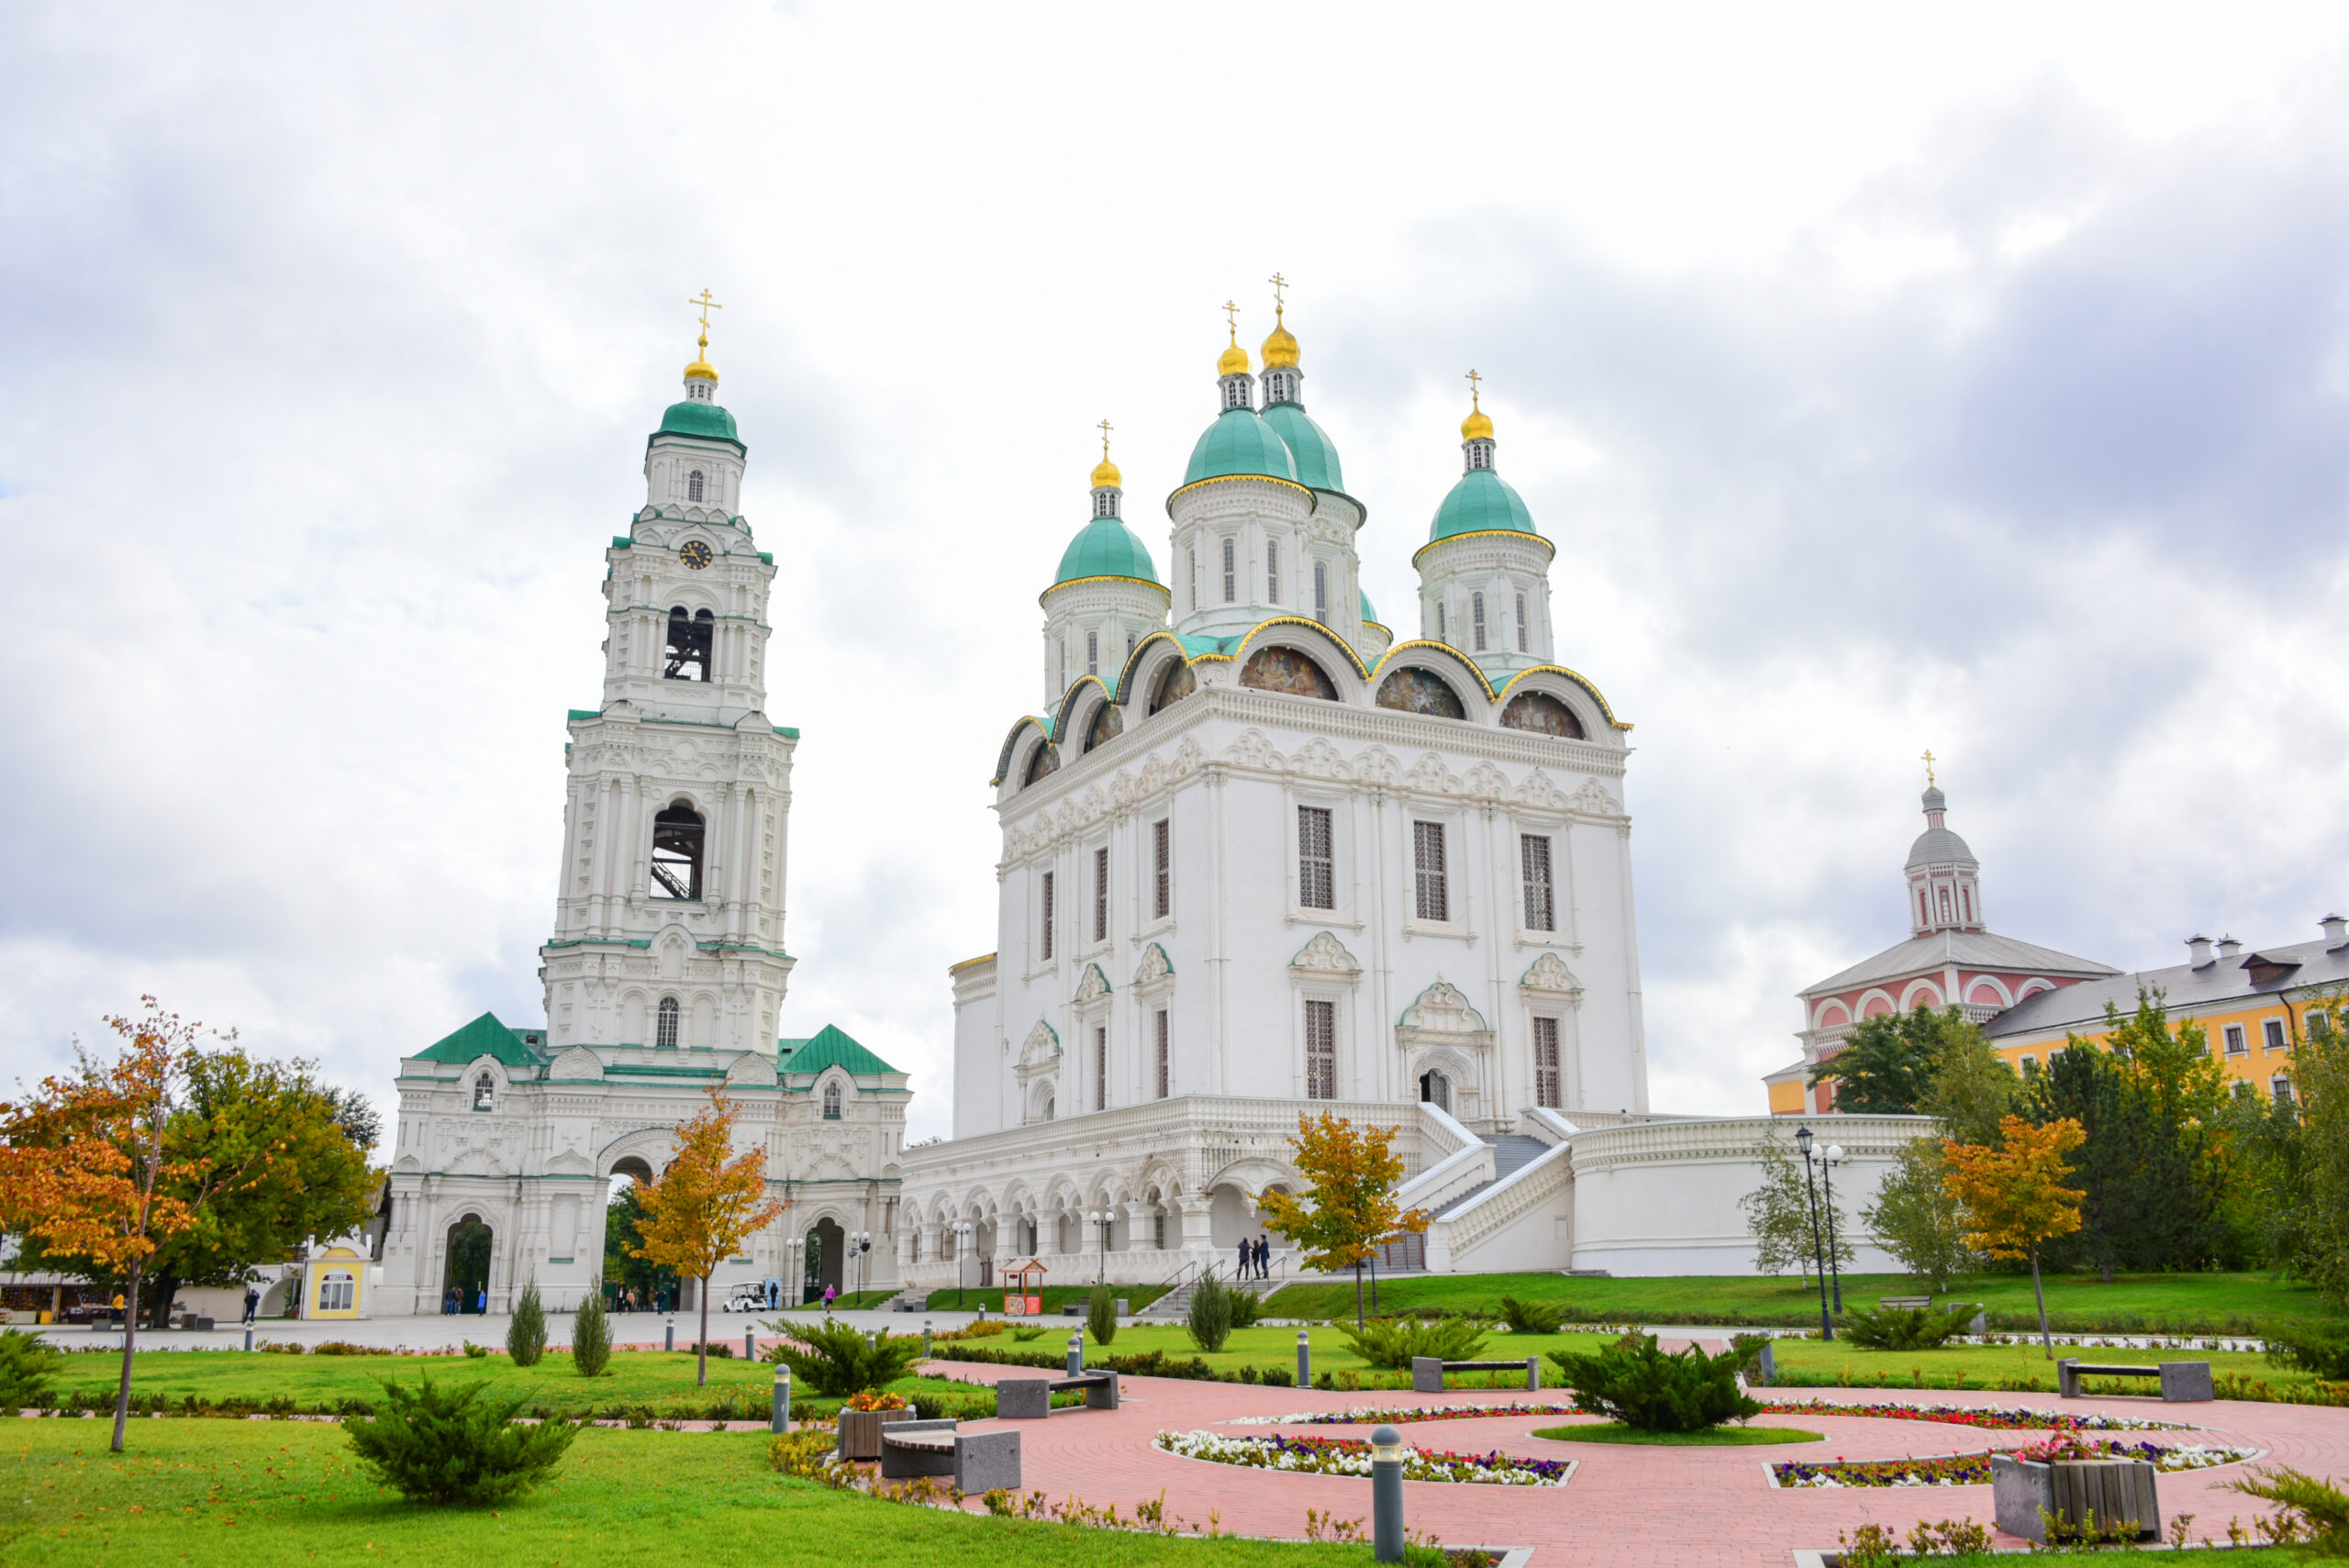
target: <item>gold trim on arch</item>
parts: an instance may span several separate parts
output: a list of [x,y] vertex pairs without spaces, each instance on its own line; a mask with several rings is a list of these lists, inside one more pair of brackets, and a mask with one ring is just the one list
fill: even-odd
[[1090,584],[1116,582],[1132,583],[1151,587],[1167,595],[1171,606],[1171,588],[1148,579],[1137,578],[1122,574],[1102,574],[1057,582],[1040,594],[1038,601],[1041,608],[1049,596],[1061,589]]
[[1633,724],[1617,719],[1605,697],[1588,678],[1568,668],[1553,664],[1543,663],[1534,665],[1516,674],[1496,693],[1496,700],[1504,700],[1516,684],[1529,676],[1544,672],[1562,675],[1584,689],[1598,705],[1608,723],[1618,731],[1629,732],[1634,728]]
[[1545,546],[1553,561],[1558,550],[1554,542],[1537,533],[1514,529],[1475,529],[1450,535],[1430,541],[1414,553],[1410,561],[1416,569],[1420,558],[1430,550],[1460,540],[1483,537],[1507,536],[1512,538],[1531,539]]
[[1410,649],[1420,648],[1436,650],[1464,665],[1478,682],[1489,702],[1497,700],[1497,693],[1481,669],[1470,656],[1446,643],[1435,639],[1415,639],[1392,646],[1382,658],[1372,674],[1382,681],[1389,664]]
[[1326,638],[1342,652],[1363,680],[1368,682],[1371,673],[1347,642],[1334,628],[1310,617],[1288,616],[1269,618],[1255,624],[1236,639],[1233,653],[1219,656],[1227,660],[1236,659],[1264,628],[1286,625],[1295,625],[1308,628]]

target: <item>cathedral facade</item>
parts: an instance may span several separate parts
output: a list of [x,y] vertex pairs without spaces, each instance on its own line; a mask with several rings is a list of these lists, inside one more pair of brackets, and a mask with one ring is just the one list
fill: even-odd
[[540,950],[545,1025],[513,1029],[486,1014],[401,1063],[389,1221],[372,1291],[376,1313],[436,1312],[452,1299],[498,1311],[532,1278],[553,1310],[573,1309],[603,1270],[607,1195],[614,1174],[648,1180],[672,1158],[674,1128],[721,1095],[739,1110],[738,1146],[763,1151],[770,1193],[788,1205],[782,1218],[712,1276],[719,1298],[746,1284],[795,1301],[811,1289],[890,1284],[907,1077],[834,1028],[805,1040],[778,1040],[775,1029],[793,962],[784,944],[791,767],[798,734],[766,716],[768,604],[777,568],[739,510],[746,449],[718,395],[705,335],[684,389],[646,444],[644,503],[607,549],[605,679],[599,706],[569,714],[563,844],[551,933]]

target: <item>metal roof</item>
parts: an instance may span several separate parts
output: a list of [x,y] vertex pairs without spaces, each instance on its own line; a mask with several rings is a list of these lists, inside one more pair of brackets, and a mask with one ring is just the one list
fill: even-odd
[[1805,989],[1800,995],[1811,997],[1880,981],[1929,973],[1954,966],[1965,969],[2065,976],[2104,977],[2121,973],[2112,966],[1987,932],[1953,929],[1931,932],[1909,939]]
[[[1984,1027],[1992,1038],[2101,1025],[2108,1001],[2126,1011],[2134,1009],[2140,987],[2160,990],[2171,1013],[2200,1013],[2230,1002],[2243,1002],[2349,983],[2349,944],[2329,948],[2325,938],[2305,943],[2266,948],[2232,957],[2221,957],[2199,968],[2188,965],[2131,973],[2032,995],[1998,1016]],[[2291,965],[2259,984],[2253,972],[2256,961],[2265,972]]]

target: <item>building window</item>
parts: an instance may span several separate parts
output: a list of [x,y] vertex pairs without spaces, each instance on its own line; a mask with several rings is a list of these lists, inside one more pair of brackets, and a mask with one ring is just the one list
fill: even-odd
[[1161,1099],[1168,1097],[1171,1092],[1171,1056],[1170,1015],[1166,1008],[1159,1008],[1153,1014],[1153,1070],[1154,1097]]
[[1199,603],[1199,567],[1197,551],[1195,546],[1188,550],[1189,595],[1191,608],[1196,612]]
[[1419,1098],[1422,1103],[1429,1104],[1449,1115],[1452,1110],[1451,1083],[1448,1076],[1440,1071],[1432,1069],[1419,1076]]
[[2271,1079],[2270,1088],[2273,1099],[2279,1104],[2291,1104],[2294,1100],[2294,1092],[2291,1079],[2285,1075],[2277,1075]]
[[687,479],[687,500],[697,503],[704,499],[705,488],[705,476],[702,471],[695,470],[690,473]]
[[1163,1250],[1166,1245],[1166,1216],[1162,1212],[1152,1216],[1152,1242],[1155,1249]]
[[822,1097],[822,1118],[828,1120],[841,1120],[842,1095],[840,1084],[836,1082],[826,1085]]
[[1299,806],[1298,813],[1299,903],[1303,907],[1334,909],[1334,884],[1331,835],[1331,812],[1325,807]]
[[678,999],[674,996],[663,996],[658,1005],[656,1016],[655,1049],[674,1050],[678,1045],[681,1010]]
[[1309,1099],[1332,1100],[1336,1098],[1335,1030],[1335,1002],[1328,1000],[1308,999],[1305,1003],[1306,1047],[1306,1096]]
[[1280,582],[1279,547],[1277,542],[1268,541],[1266,550],[1267,596],[1269,602],[1277,605],[1280,598]]
[[2321,1039],[2331,1036],[2332,1027],[2331,1016],[2321,1011],[2307,1014],[2308,1032],[2310,1039]]
[[1534,1073],[1537,1104],[1544,1107],[1560,1108],[1563,1105],[1558,1020],[1554,1018],[1538,1017],[1533,1019]]
[[1970,900],[1970,889],[1962,885],[1959,891],[1961,914],[1965,922],[1970,925],[1973,921]]
[[1235,376],[1225,379],[1225,406],[1227,410],[1247,408],[1251,406],[1250,381],[1244,377]]
[[2027,1077],[2034,1075],[2040,1067],[2037,1057],[2032,1053],[2023,1053],[2019,1060],[2021,1075]]
[[1448,618],[1446,606],[1442,600],[1436,604],[1436,618],[1437,640],[1449,646]]
[[344,1312],[352,1310],[355,1304],[355,1276],[347,1271],[335,1271],[323,1275],[317,1290],[317,1309],[322,1312]]
[[1054,951],[1055,873],[1048,871],[1041,874],[1041,908],[1040,957],[1045,961],[1052,960]]
[[1525,926],[1530,930],[1555,930],[1554,906],[1552,875],[1552,843],[1547,836],[1524,835],[1520,839]]
[[1233,603],[1236,599],[1236,540],[1227,538],[1222,540],[1222,597],[1224,603]]
[[1153,918],[1165,918],[1171,914],[1171,819],[1160,819],[1152,824],[1153,883]]
[[1097,630],[1089,629],[1086,633],[1086,674],[1098,676],[1099,654],[1099,641]]
[[674,606],[669,615],[663,672],[663,679],[699,682],[709,681],[715,617],[707,607],[689,615],[683,606]]
[[1522,654],[1530,651],[1528,621],[1527,598],[1523,593],[1515,595],[1516,640],[1518,651]]
[[1314,618],[1326,625],[1329,618],[1328,597],[1328,568],[1326,561],[1315,560],[1313,566]]
[[1416,820],[1413,825],[1416,918],[1425,922],[1444,922],[1449,920],[1444,825]]
[[1094,1109],[1097,1111],[1107,1109],[1107,1025],[1096,1025],[1093,1031],[1094,1059]]
[[671,900],[696,900],[701,899],[705,825],[700,815],[681,802],[659,811],[654,819],[651,862],[651,897]]
[[1477,652],[1486,651],[1486,621],[1484,594],[1475,591],[1471,596],[1473,650]]
[[476,1111],[489,1111],[494,1108],[495,1092],[495,1078],[485,1072],[478,1077],[475,1084],[473,1108]]
[[2281,1019],[2271,1018],[2264,1021],[2263,1027],[2266,1049],[2270,1051],[2283,1051],[2288,1047],[2285,1025]]
[[1938,890],[1942,918],[1944,923],[1949,922],[1952,917],[1952,902],[1949,889],[1945,886]]
[[2239,1055],[2247,1053],[2247,1043],[2245,1031],[2243,1026],[2238,1024],[2231,1024],[2224,1027],[2223,1034],[2225,1052],[2229,1055]]
[[1094,851],[1094,892],[1092,930],[1093,940],[1097,942],[1106,941],[1108,937],[1109,906],[1109,851],[1105,847]]

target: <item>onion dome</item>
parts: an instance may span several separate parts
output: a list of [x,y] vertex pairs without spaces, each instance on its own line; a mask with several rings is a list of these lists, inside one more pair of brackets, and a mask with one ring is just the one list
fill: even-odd
[[1488,531],[1511,531],[1541,537],[1520,494],[1495,473],[1493,423],[1483,412],[1475,394],[1472,393],[1472,413],[1462,424],[1465,472],[1441,504],[1431,527],[1430,542],[1463,534]]
[[1382,625],[1365,591],[1358,591],[1360,613],[1361,620],[1366,624]]
[[1079,531],[1064,551],[1054,580],[1054,586],[1080,579],[1111,577],[1133,579],[1155,584],[1160,583],[1147,545],[1128,527],[1116,517],[1097,517]]
[[1931,866],[1955,865],[1969,869],[1978,869],[1978,863],[1964,839],[1945,827],[1946,795],[1936,786],[1929,786],[1920,799],[1929,827],[1913,843],[1903,870],[1913,871]]
[[1472,394],[1472,414],[1462,422],[1461,430],[1464,441],[1490,440],[1494,438],[1494,426],[1490,417],[1483,413]]
[[1090,478],[1090,486],[1095,489],[1122,488],[1121,472],[1108,457],[1105,450],[1104,457],[1092,472]]
[[1214,477],[1259,476],[1301,483],[1292,453],[1276,430],[1251,408],[1233,408],[1222,413],[1197,439],[1185,473],[1186,485]]
[[1294,367],[1299,363],[1299,349],[1297,339],[1285,328],[1282,307],[1276,304],[1276,326],[1261,346],[1261,357],[1266,369]]
[[1340,459],[1329,436],[1296,403],[1273,403],[1264,409],[1261,417],[1285,443],[1293,458],[1297,482],[1310,488],[1342,493],[1344,488]]
[[1219,358],[1217,373],[1219,377],[1250,374],[1252,366],[1247,352],[1236,343],[1236,325],[1232,329],[1232,338],[1230,345]]
[[740,446],[735,420],[728,410],[711,402],[688,400],[674,404],[665,409],[657,435],[675,435],[726,441]]

